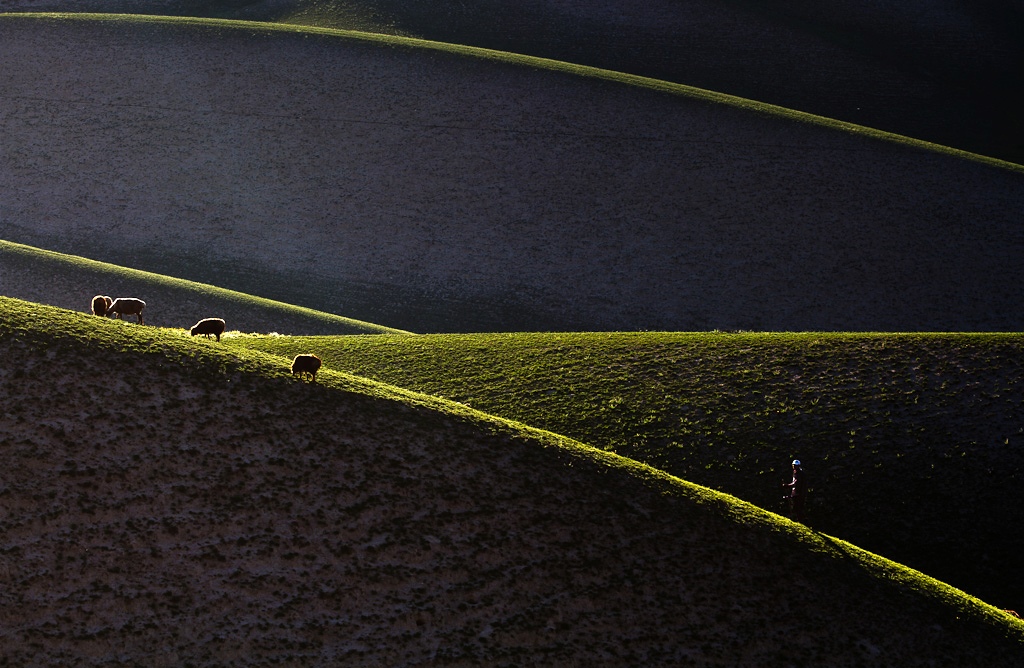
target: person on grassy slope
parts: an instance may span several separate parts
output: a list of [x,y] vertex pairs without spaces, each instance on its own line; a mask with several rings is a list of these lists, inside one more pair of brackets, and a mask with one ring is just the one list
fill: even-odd
[[783,483],[783,487],[791,490],[788,497],[791,507],[791,518],[798,522],[804,523],[805,515],[807,488],[807,484],[805,475],[800,459],[793,459],[792,466],[793,475],[790,483]]

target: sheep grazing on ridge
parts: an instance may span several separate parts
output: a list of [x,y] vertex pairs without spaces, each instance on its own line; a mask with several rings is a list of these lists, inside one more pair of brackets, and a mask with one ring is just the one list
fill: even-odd
[[226,325],[224,320],[219,318],[206,318],[201,320],[189,329],[191,336],[203,335],[207,338],[214,334],[217,341],[220,342],[220,336],[224,333]]
[[93,314],[101,317],[106,316],[112,303],[112,299],[108,296],[102,295],[97,295],[92,299],[91,308]]
[[295,357],[291,366],[291,371],[293,375],[297,375],[301,378],[308,374],[313,382],[315,382],[316,374],[322,365],[322,361],[318,356],[310,354],[300,354]]
[[123,315],[137,315],[139,324],[144,324],[142,312],[146,305],[146,303],[140,299],[134,298],[116,298],[107,310],[107,313],[112,315],[118,319],[123,319]]

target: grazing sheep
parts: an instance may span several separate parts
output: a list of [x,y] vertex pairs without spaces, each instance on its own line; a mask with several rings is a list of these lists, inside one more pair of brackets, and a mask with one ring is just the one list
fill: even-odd
[[106,315],[112,303],[112,299],[108,296],[102,295],[98,295],[93,298],[91,306],[93,314],[101,317]]
[[308,373],[313,382],[315,382],[316,374],[322,364],[321,359],[315,355],[309,354],[300,354],[295,357],[291,366],[291,371],[293,375],[297,375],[301,378]]
[[142,312],[146,305],[146,303],[140,299],[134,298],[116,298],[106,311],[119,319],[123,319],[123,315],[137,315],[139,324],[144,324]]
[[219,342],[221,334],[225,331],[225,320],[218,318],[207,318],[201,320],[191,327],[190,332],[191,336],[203,335],[208,338],[212,335],[216,336],[216,340]]

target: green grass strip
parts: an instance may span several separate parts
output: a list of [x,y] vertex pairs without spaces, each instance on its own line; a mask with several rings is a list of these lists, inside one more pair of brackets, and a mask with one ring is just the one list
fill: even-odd
[[79,273],[119,278],[145,283],[155,287],[186,294],[191,296],[232,303],[270,313],[299,317],[353,333],[374,334],[410,334],[409,332],[285,303],[211,285],[120,266],[86,258],[42,249],[8,241],[0,240],[0,260],[9,266],[22,264],[34,272],[44,271],[52,274]]

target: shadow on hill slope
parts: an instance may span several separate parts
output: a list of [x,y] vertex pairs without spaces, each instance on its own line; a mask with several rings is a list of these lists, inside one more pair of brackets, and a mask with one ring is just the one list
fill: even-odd
[[326,370],[317,385],[287,379],[283,362],[157,331],[5,300],[0,315],[0,497],[0,565],[4,658],[18,665],[33,661],[103,664],[144,662],[148,665],[468,665],[779,665],[796,652],[807,664],[923,666],[946,661],[1010,667],[1024,645],[1024,626],[976,601],[841,543],[831,542],[723,497],[563,442],[389,398],[370,396],[360,381]]
[[149,326],[187,328],[204,317],[224,318],[230,331],[311,335],[401,333],[381,326],[221,289],[72,256],[63,255],[0,240],[0,295],[48,304],[78,311],[90,312],[92,297],[99,294],[113,297],[134,296],[146,302],[145,321]]
[[699,97],[686,88],[666,90],[411,46],[242,26],[6,18],[0,53],[8,64],[0,100],[6,154],[1,165],[8,191],[0,238],[169,274],[411,331],[619,330],[933,330],[1024,329],[1024,231],[1019,224],[1024,177],[1015,171]]
[[926,334],[532,333],[528,334],[429,335],[403,339],[392,337],[236,337],[229,343],[290,357],[314,346],[329,367],[470,405],[477,409],[567,436],[648,464],[678,477],[729,493],[769,510],[783,511],[781,482],[789,480],[791,459],[802,458],[813,488],[808,516],[809,525],[941,579],[995,605],[1024,609],[1024,535],[1012,528],[1024,525],[1024,430],[1022,426],[1024,334]]
[[1024,86],[1024,6],[1011,0],[976,0],[967,4],[929,1],[848,3],[841,0],[660,0],[607,2],[532,0],[511,3],[498,0],[436,0],[432,2],[393,0],[75,0],[14,0],[3,5],[9,10],[126,12],[279,21],[408,35],[546,57],[697,86],[861,124],[1020,163],[1024,162],[1024,130],[1015,102]]

